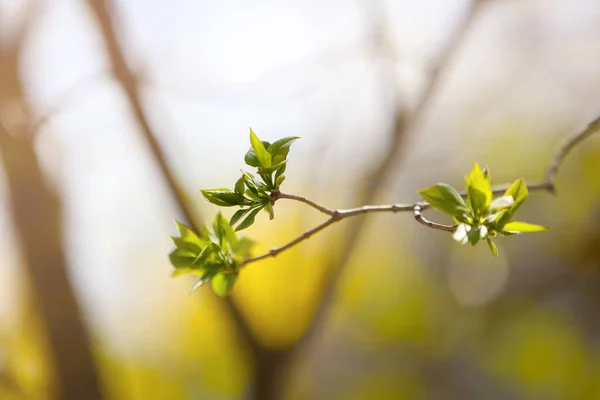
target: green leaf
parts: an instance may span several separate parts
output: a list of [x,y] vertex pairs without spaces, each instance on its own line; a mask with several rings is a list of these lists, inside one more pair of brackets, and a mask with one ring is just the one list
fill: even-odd
[[233,206],[239,206],[245,204],[245,198],[241,195],[228,189],[224,188],[201,190],[203,195],[209,202],[218,206],[226,207]]
[[214,292],[219,296],[227,296],[232,291],[238,276],[237,273],[220,272],[212,278],[212,287]]
[[264,175],[269,175],[280,168],[287,163],[287,159],[282,161],[276,164],[273,164],[269,167],[259,167],[258,170],[259,174]]
[[229,222],[230,225],[233,226],[244,216],[252,209],[249,208],[247,209],[241,209],[235,212],[231,218]]
[[458,192],[452,187],[446,184],[440,183],[418,191],[419,194],[433,207],[443,212],[457,217],[468,211],[466,204]]
[[272,163],[277,164],[283,162],[286,158],[289,152],[291,144],[300,137],[292,136],[294,137],[286,137],[278,140],[271,144],[271,146],[267,149],[272,156]]
[[285,162],[277,171],[275,175],[275,178],[277,182],[277,179],[285,173],[287,164]]
[[185,225],[176,221],[174,221],[180,234],[181,241],[189,243],[194,243],[200,247],[204,247],[206,245],[207,235],[208,232],[204,231],[202,234],[202,238],[197,235],[192,229]]
[[[253,148],[251,146],[250,148],[245,155],[244,159],[247,165],[254,167],[260,167],[260,163]],[[262,141],[262,143],[265,149],[267,149],[270,147],[270,143],[267,141]]]
[[532,224],[524,222],[512,221],[514,222],[509,222],[504,225],[503,230],[504,232],[515,233],[520,233],[539,232],[544,231],[549,229],[549,227]]
[[252,210],[246,218],[236,227],[235,232],[240,231],[247,228],[253,224],[257,213],[264,207],[261,205]]
[[216,244],[212,243],[209,246],[205,247],[191,265],[191,268],[194,269],[201,268],[209,257],[220,250],[218,246]]
[[264,144],[260,140],[254,132],[250,128],[250,141],[252,148],[254,151],[260,167],[269,168],[272,164],[272,157],[270,153],[266,149]]
[[221,213],[218,213],[215,218],[213,223],[213,227],[215,234],[219,240],[222,250],[227,243],[234,249],[237,244],[237,238],[229,222],[225,219]]
[[516,211],[517,208],[527,199],[528,195],[528,190],[525,181],[521,178],[514,182],[505,193],[504,196],[512,196],[514,200],[514,205],[513,203],[512,209]]
[[239,179],[238,179],[235,185],[235,192],[240,195],[243,196],[243,195],[245,191],[245,181],[243,176]]
[[194,283],[188,293],[190,294],[194,292],[197,289],[210,280],[211,279],[207,279],[203,276],[201,277],[199,277]]
[[481,238],[480,230],[479,227],[472,227],[472,228],[467,234],[467,238],[469,243],[474,246],[478,243]]
[[498,255],[498,251],[496,246],[492,239],[490,237],[486,237],[486,240],[488,244],[490,249],[495,257],[499,256]]
[[274,218],[274,212],[273,207],[271,203],[272,202],[268,202],[264,207],[265,210],[269,215],[270,220],[273,220]]
[[491,201],[489,208],[492,212],[496,212],[512,207],[514,204],[514,200],[512,196],[503,196],[495,199]]
[[185,275],[189,273],[192,273],[193,271],[191,268],[187,267],[181,267],[179,268],[175,268],[173,269],[171,274],[171,278],[175,278],[180,276]]
[[181,250],[181,255],[184,255],[183,251],[184,252],[185,252],[191,256],[198,255],[202,250],[202,248],[197,243],[187,242],[185,241],[181,238],[175,237],[171,237],[171,238],[177,249]]
[[169,258],[172,265],[177,268],[182,267],[189,267],[193,262],[197,256],[183,249],[178,248],[169,254]]
[[213,265],[205,270],[202,276],[201,276],[195,281],[190,290],[189,293],[190,294],[197,289],[215,277],[219,272],[223,265],[215,264],[211,264]]
[[249,173],[244,173],[243,177],[245,181],[245,183],[248,188],[248,189],[255,188],[256,188],[258,183],[255,178],[253,174]]
[[284,181],[285,179],[285,175],[281,175],[277,177],[276,180],[275,184],[276,188],[279,188]]
[[487,177],[476,162],[471,172],[466,178],[466,189],[468,196],[468,203],[476,215],[480,216],[486,213],[493,196],[489,177],[489,173]]
[[505,193],[505,196],[512,196],[514,200],[514,203],[511,207],[506,214],[505,214],[498,220],[496,224],[498,229],[502,229],[512,218],[522,203],[527,199],[528,195],[528,190],[524,180],[523,179],[519,179],[513,183]]

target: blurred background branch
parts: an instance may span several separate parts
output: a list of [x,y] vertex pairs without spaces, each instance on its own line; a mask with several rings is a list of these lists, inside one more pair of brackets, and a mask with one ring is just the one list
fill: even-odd
[[101,398],[99,380],[90,346],[90,337],[68,273],[62,240],[62,201],[59,194],[52,191],[40,166],[33,141],[28,133],[33,122],[33,113],[25,92],[21,75],[21,58],[26,40],[41,10],[41,2],[35,0],[26,11],[23,21],[17,26],[13,41],[9,42],[3,41],[0,51],[0,159],[6,176],[14,233],[19,239],[20,248],[32,287],[32,292],[47,335],[56,377],[55,398],[73,399],[82,398],[93,400]]
[[[135,119],[144,138],[149,147],[160,172],[168,186],[170,195],[181,213],[183,222],[193,228],[196,232],[200,232],[202,224],[201,219],[194,215],[192,208],[186,201],[184,193],[179,186],[177,178],[170,165],[158,139],[158,135],[151,126],[149,117],[143,107],[138,79],[128,66],[124,51],[117,38],[114,11],[110,11],[112,2],[108,0],[89,0],[88,4],[97,19],[107,52],[110,57],[113,75],[123,90],[134,115]],[[242,342],[249,346],[251,360],[255,366],[262,363],[268,363],[269,352],[257,341],[244,317],[232,298],[222,300],[223,308],[235,326]]]

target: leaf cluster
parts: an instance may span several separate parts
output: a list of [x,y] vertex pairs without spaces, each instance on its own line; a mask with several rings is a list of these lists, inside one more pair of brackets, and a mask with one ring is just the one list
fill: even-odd
[[190,273],[198,276],[189,293],[211,280],[214,292],[221,297],[230,293],[237,279],[240,269],[243,265],[246,258],[250,257],[251,250],[255,243],[250,239],[244,237],[238,238],[228,221],[219,212],[212,225],[212,232],[205,227],[199,235],[190,228],[180,223],[176,222],[180,237],[171,237],[176,248],[169,256],[174,269],[171,277],[175,277]]
[[482,170],[476,162],[471,172],[466,178],[466,200],[452,187],[446,184],[439,183],[419,191],[420,195],[436,209],[452,216],[458,225],[453,233],[453,239],[462,244],[470,243],[475,246],[480,240],[486,240],[494,256],[499,255],[492,238],[498,235],[508,236],[526,232],[537,232],[547,230],[548,227],[512,220],[517,210],[528,197],[528,189],[523,179],[516,180],[502,196],[493,199],[493,191],[491,185],[491,177],[487,167]]
[[231,227],[237,225],[234,231],[240,231],[252,225],[258,212],[264,210],[269,214],[270,220],[274,218],[273,206],[280,187],[284,181],[288,155],[291,144],[299,137],[285,137],[272,143],[261,141],[255,133],[250,128],[250,142],[251,146],[244,158],[247,165],[257,169],[256,176],[252,173],[244,172],[234,185],[234,190],[224,188],[201,190],[204,197],[213,204],[223,207],[237,206],[241,209],[234,213],[230,220]]

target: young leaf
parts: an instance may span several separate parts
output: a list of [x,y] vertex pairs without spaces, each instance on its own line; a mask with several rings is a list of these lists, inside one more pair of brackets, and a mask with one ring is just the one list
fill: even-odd
[[258,171],[261,175],[269,175],[271,174],[287,163],[287,159],[282,161],[276,164],[273,163],[270,167],[260,167],[259,166]]
[[205,270],[202,276],[201,276],[195,281],[190,290],[189,293],[190,294],[204,284],[208,282],[216,276],[219,272],[222,266],[218,264],[214,264],[205,269]]
[[418,191],[421,196],[435,208],[443,212],[457,217],[468,211],[466,204],[458,192],[452,187],[446,184],[440,183]]
[[243,205],[246,199],[241,195],[228,189],[222,188],[215,189],[201,190],[201,192],[203,195],[209,202],[218,206],[226,207]]
[[468,230],[467,236],[468,242],[470,242],[472,246],[476,245],[479,241],[481,238],[481,233],[479,228],[477,227],[472,227],[472,228],[469,232]]
[[524,180],[521,178],[514,182],[507,190],[503,196],[512,196],[514,200],[514,203],[512,207],[514,211],[527,199],[528,195],[528,190]]
[[221,213],[218,213],[213,223],[213,228],[217,237],[218,237],[221,245],[221,249],[223,249],[225,244],[229,244],[233,249],[237,244],[237,238],[229,222],[225,219]]
[[[245,160],[246,164],[252,167],[260,167],[260,163],[253,148],[251,146],[250,148],[246,153],[244,157],[244,162]],[[270,143],[267,141],[262,141],[264,148],[267,149],[270,147]]]
[[213,243],[210,244],[213,244],[206,247],[205,247],[191,265],[191,268],[201,268],[209,257],[213,254],[219,251],[219,249],[217,245]]
[[502,229],[512,218],[522,203],[527,199],[528,195],[528,190],[525,183],[524,179],[519,179],[513,183],[505,193],[505,196],[512,196],[514,200],[514,203],[511,207],[506,214],[505,214],[498,220],[496,224],[499,229]]
[[181,241],[190,243],[194,243],[200,247],[204,247],[206,245],[206,241],[208,236],[208,232],[206,231],[202,232],[202,238],[197,235],[193,230],[185,225],[175,221],[175,223],[180,234]]
[[468,202],[471,208],[475,213],[477,215],[481,215],[485,214],[491,202],[493,195],[488,174],[487,177],[476,162],[471,172],[466,178],[466,188],[468,196]]
[[486,240],[494,256],[497,257],[498,255],[498,251],[496,246],[492,239],[490,237],[486,237]]
[[245,181],[243,176],[239,179],[238,179],[235,185],[235,192],[240,195],[243,196],[245,191]]
[[193,262],[196,258],[196,256],[185,250],[177,248],[172,252],[170,253],[169,258],[172,265],[177,268],[184,267],[189,267]]
[[286,169],[286,163],[285,163],[280,167],[278,168],[276,173],[275,176],[276,182],[278,178],[283,175]]
[[259,164],[259,166],[266,168],[270,167],[272,164],[272,158],[270,153],[266,149],[264,145],[253,131],[250,128],[250,140],[252,148],[253,149]]
[[237,273],[220,272],[212,278],[212,287],[214,292],[219,296],[225,296],[231,293],[232,291],[238,276]]
[[512,196],[504,196],[494,199],[490,204],[489,209],[495,212],[511,207],[514,205],[514,200]]
[[235,212],[231,218],[229,222],[231,226],[234,226],[237,222],[251,210],[250,208],[246,209],[241,209]]
[[188,293],[189,294],[193,293],[193,292],[204,284],[210,280],[208,279],[206,279],[203,275],[196,280],[190,289]]
[[272,163],[277,164],[285,160],[289,152],[291,144],[296,140],[300,138],[295,136],[293,137],[286,137],[278,140],[272,143],[268,150],[272,157]]
[[265,206],[264,207],[265,210],[269,215],[270,220],[273,220],[274,218],[274,212],[273,207],[271,203],[272,202],[267,202]]
[[237,226],[235,230],[236,232],[245,229],[250,226],[254,223],[255,217],[257,214],[263,207],[264,206],[260,205],[252,210],[248,216]]
[[284,181],[285,179],[285,175],[281,175],[277,177],[275,183],[276,188],[279,188]]
[[183,252],[185,252],[192,256],[199,254],[202,250],[202,249],[197,243],[187,242],[180,238],[175,237],[171,237],[172,240],[176,247],[176,248],[180,250],[183,256]]
[[191,273],[195,273],[193,272],[195,271],[188,267],[180,267],[172,269],[171,278],[174,278]]
[[512,221],[514,222],[509,222],[504,225],[503,232],[518,233],[541,232],[549,229],[549,227],[532,224],[524,222]]

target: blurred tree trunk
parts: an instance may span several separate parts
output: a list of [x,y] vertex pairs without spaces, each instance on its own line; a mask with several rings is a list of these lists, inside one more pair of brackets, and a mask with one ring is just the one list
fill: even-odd
[[26,22],[12,44],[2,43],[0,50],[0,159],[7,179],[8,197],[15,234],[19,240],[23,258],[32,285],[34,298],[47,334],[54,365],[58,391],[56,398],[71,400],[83,399],[92,400],[101,398],[97,373],[89,346],[88,335],[77,301],[68,277],[65,256],[62,248],[61,231],[61,201],[48,189],[35,152],[34,143],[29,132],[31,124],[31,113],[25,98],[19,71],[20,52],[30,20]]

